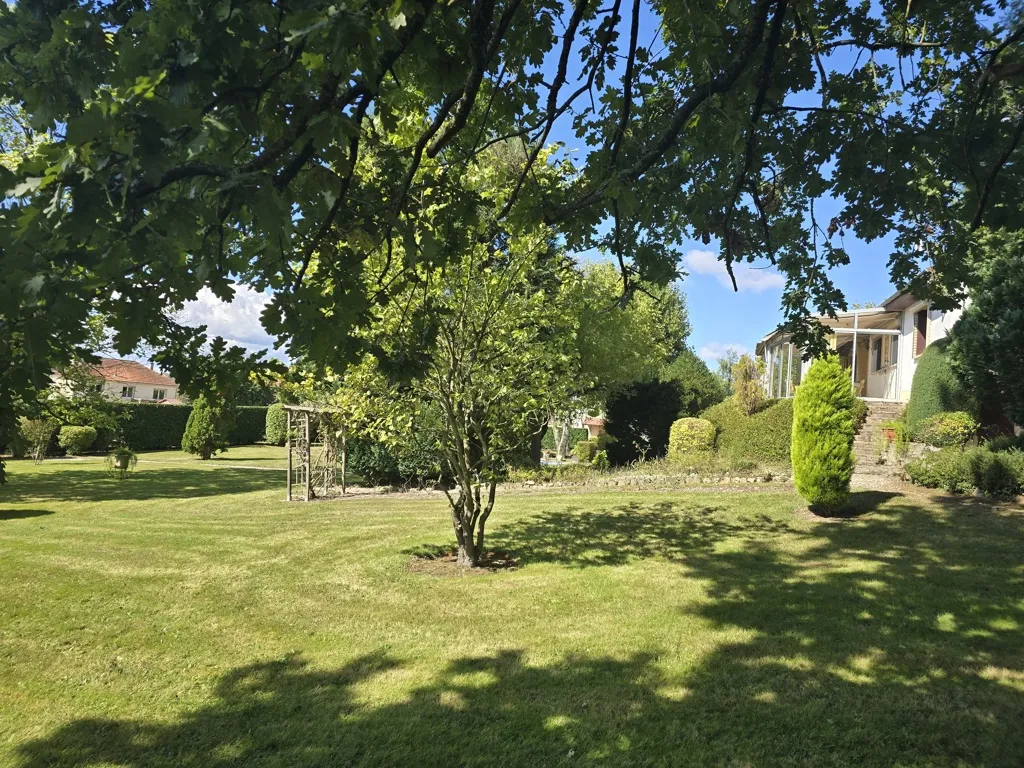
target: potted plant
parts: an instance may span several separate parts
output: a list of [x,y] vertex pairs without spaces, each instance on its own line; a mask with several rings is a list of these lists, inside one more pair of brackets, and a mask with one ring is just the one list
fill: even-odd
[[128,473],[134,469],[137,463],[137,456],[134,451],[126,447],[116,447],[107,457],[106,462],[108,472],[118,479],[123,480]]

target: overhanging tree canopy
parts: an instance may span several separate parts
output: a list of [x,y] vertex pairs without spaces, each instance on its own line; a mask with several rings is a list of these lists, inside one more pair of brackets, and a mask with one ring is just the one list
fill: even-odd
[[[676,273],[676,249],[684,238],[718,239],[725,264],[765,257],[788,276],[783,308],[803,347],[814,347],[807,315],[845,304],[827,269],[848,259],[840,241],[846,230],[868,240],[895,232],[891,269],[896,281],[940,302],[956,301],[973,278],[971,255],[979,228],[1020,226],[1018,148],[1024,129],[1017,91],[1024,68],[1019,8],[1008,3],[953,0],[944,3],[777,0],[684,2],[504,0],[332,3],[321,0],[170,0],[113,2],[44,0],[0,7],[0,95],[22,104],[32,127],[50,137],[13,170],[0,169],[0,189],[10,190],[0,220],[0,411],[10,414],[15,397],[43,384],[52,362],[69,358],[84,339],[84,320],[92,307],[115,319],[118,347],[129,348],[143,336],[161,349],[176,378],[187,378],[196,335],[173,324],[165,314],[207,287],[227,299],[234,277],[275,292],[263,323],[295,355],[340,365],[357,351],[347,333],[390,288],[362,279],[366,258],[399,242],[409,262],[441,262],[452,222],[475,215],[475,193],[460,182],[481,151],[498,140],[519,140],[526,160],[515,172],[513,191],[494,218],[526,217],[557,226],[571,248],[601,246],[620,257],[627,296],[634,276],[664,282]],[[549,186],[534,171],[549,140],[569,128],[590,148],[569,185]],[[826,222],[814,215],[813,201],[829,194],[843,201],[842,213]]]

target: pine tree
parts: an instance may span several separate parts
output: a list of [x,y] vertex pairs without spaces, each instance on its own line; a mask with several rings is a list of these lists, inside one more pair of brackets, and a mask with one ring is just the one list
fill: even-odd
[[854,437],[854,398],[848,373],[843,370],[838,358],[833,356],[815,361],[802,384],[798,387],[795,395],[791,455],[794,480],[798,491],[814,511],[828,514],[838,511],[847,501],[854,462],[852,446]]
[[216,452],[226,450],[226,441],[227,431],[220,410],[211,405],[203,394],[193,404],[192,411],[188,419],[182,441],[182,450],[190,454],[199,456],[203,460],[208,460]]

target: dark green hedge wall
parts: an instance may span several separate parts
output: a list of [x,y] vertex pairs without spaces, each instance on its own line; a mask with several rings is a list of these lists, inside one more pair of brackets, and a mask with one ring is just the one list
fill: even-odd
[[711,421],[718,429],[717,450],[722,455],[762,462],[789,462],[793,417],[793,399],[782,399],[773,402],[763,409],[749,416],[742,412],[731,398],[706,410],[701,416]]
[[180,448],[186,424],[192,409],[190,405],[143,403],[121,404],[121,412],[124,417],[120,423],[119,432],[120,442],[135,451]]
[[264,441],[267,406],[241,406],[236,409],[236,424],[229,437],[229,445],[249,445]]
[[957,411],[964,411],[973,415],[978,414],[978,404],[968,391],[953,369],[947,353],[948,339],[941,339],[927,346],[918,360],[912,383],[911,393],[904,418],[911,434],[915,439],[922,421],[940,412]]
[[[173,449],[180,448],[187,421],[192,409],[190,405],[143,403],[125,403],[120,406],[123,413],[127,415],[120,427],[120,441],[135,451]],[[236,423],[229,438],[229,445],[247,445],[263,441],[267,406],[242,406],[237,409]]]

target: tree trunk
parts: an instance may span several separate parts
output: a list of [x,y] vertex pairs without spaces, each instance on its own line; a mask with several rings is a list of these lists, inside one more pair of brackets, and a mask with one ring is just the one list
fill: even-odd
[[488,493],[486,501],[481,499],[480,486],[476,485],[470,488],[459,488],[457,497],[448,496],[451,508],[453,527],[458,544],[457,565],[466,568],[477,567],[484,552],[484,534],[486,522],[493,508],[496,490],[496,481],[490,481],[488,485]]
[[570,430],[570,425],[568,420],[563,420],[558,425],[556,432],[556,460],[563,461],[569,452]]

